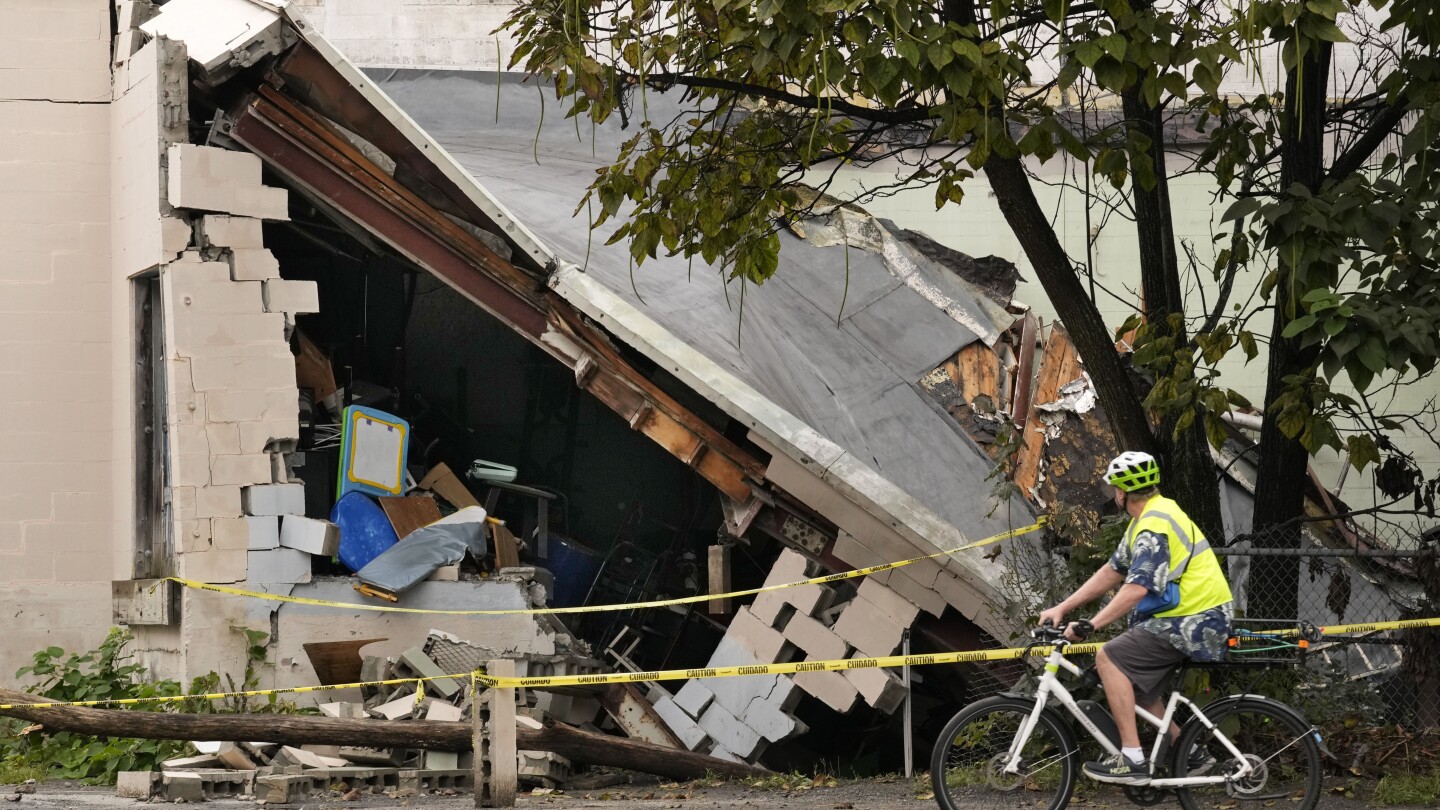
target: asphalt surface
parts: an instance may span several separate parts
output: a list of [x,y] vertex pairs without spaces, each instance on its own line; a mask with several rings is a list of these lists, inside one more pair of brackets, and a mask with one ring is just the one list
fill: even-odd
[[[798,789],[764,788],[735,784],[704,786],[695,784],[653,783],[627,784],[589,790],[567,791],[545,795],[521,794],[517,806],[537,810],[598,810],[602,808],[634,807],[649,810],[738,810],[769,807],[810,808],[817,810],[920,810],[938,807],[924,782],[899,778],[829,782],[817,787],[802,784]],[[50,782],[32,786],[36,792],[20,794],[18,802],[5,801],[15,795],[15,786],[0,786],[0,810],[43,808],[47,810],[106,810],[135,807],[143,802],[115,797],[114,788],[81,786],[72,783]],[[383,795],[366,795],[355,801],[344,801],[337,793],[293,804],[269,806],[313,810],[347,810],[351,808],[419,808],[449,810],[474,807],[473,796],[466,794],[390,798]],[[1319,805],[1322,810],[1355,810],[1372,805],[1367,801],[1368,791],[1362,786],[1351,798],[1329,789]],[[1118,792],[1072,801],[1072,808],[1124,808],[1133,806]],[[219,807],[256,807],[254,799],[224,799],[205,803]],[[997,805],[992,798],[965,805],[966,810],[989,810]],[[1026,807],[1025,794],[1016,794],[1005,806],[1011,808]],[[1158,806],[1171,808],[1179,804],[1171,800]],[[1343,783],[1327,781],[1327,786],[1338,787]],[[149,803],[168,803],[159,799]]]

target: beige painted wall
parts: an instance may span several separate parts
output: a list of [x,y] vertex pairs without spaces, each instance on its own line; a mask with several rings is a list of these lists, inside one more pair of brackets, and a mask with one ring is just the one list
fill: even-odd
[[120,545],[114,484],[118,414],[124,409],[115,385],[119,371],[112,330],[122,322],[118,282],[111,274],[109,169],[110,25],[106,0],[0,0],[8,31],[6,47],[0,49],[0,315],[0,613],[7,631],[0,649],[0,683],[7,683],[34,651],[54,644],[69,650],[89,650],[103,637],[110,620],[110,580],[128,565],[128,547]]

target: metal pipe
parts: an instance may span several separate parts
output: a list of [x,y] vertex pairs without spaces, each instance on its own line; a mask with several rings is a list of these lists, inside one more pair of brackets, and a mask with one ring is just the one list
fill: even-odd
[[1255,431],[1261,431],[1263,424],[1263,419],[1261,415],[1255,414],[1243,413],[1232,411],[1225,411],[1220,414],[1221,419],[1230,423],[1238,428]]
[[905,628],[902,633],[902,644],[903,654],[907,659],[903,667],[903,682],[905,693],[903,725],[904,729],[904,761],[905,775],[907,779],[914,778],[913,747],[913,725],[912,702],[913,697],[912,688],[911,669],[908,659],[911,654],[911,634],[909,628]]
[[1211,548],[1217,555],[1240,557],[1255,556],[1278,557],[1337,557],[1348,558],[1361,557],[1384,558],[1415,558],[1429,556],[1435,553],[1430,549],[1405,550],[1401,549],[1305,549],[1259,548],[1240,549],[1230,548]]

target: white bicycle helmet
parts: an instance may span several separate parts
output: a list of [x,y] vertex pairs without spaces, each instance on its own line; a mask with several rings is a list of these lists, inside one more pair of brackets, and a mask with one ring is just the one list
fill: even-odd
[[1154,457],[1147,453],[1135,451],[1127,451],[1114,458],[1109,464],[1106,475],[1106,482],[1125,492],[1134,492],[1156,486],[1160,483],[1160,473],[1158,465]]

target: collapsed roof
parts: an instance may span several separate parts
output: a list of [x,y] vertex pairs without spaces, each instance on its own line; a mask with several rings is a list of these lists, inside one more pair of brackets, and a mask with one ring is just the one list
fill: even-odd
[[[744,325],[726,301],[739,295],[713,279],[685,283],[679,260],[658,260],[632,279],[624,247],[591,241],[585,220],[570,214],[617,132],[598,132],[596,152],[574,141],[574,122],[548,123],[532,151],[539,114],[532,91],[512,81],[502,83],[501,123],[484,125],[425,114],[445,109],[443,89],[429,100],[408,96],[406,107],[446,137],[435,139],[285,3],[254,0],[172,0],[143,29],[148,35],[184,41],[199,93],[217,108],[208,143],[251,151],[315,206],[360,229],[433,274],[575,371],[576,382],[714,484],[729,500],[730,530],[739,537],[764,510],[789,505],[853,538],[883,561],[932,553],[1032,522],[1032,509],[1018,497],[991,504],[990,460],[918,386],[919,379],[967,344],[993,344],[1013,319],[1003,307],[870,218],[843,214],[805,239],[787,235],[776,280],[745,292]],[[926,609],[938,616],[948,603],[985,629],[1001,630],[988,606],[996,604],[998,567],[971,551],[905,573],[933,596]],[[720,409],[708,422],[661,387],[670,376]],[[855,567],[822,541],[807,552],[833,568]],[[737,423],[746,429],[744,441],[726,437]]]

